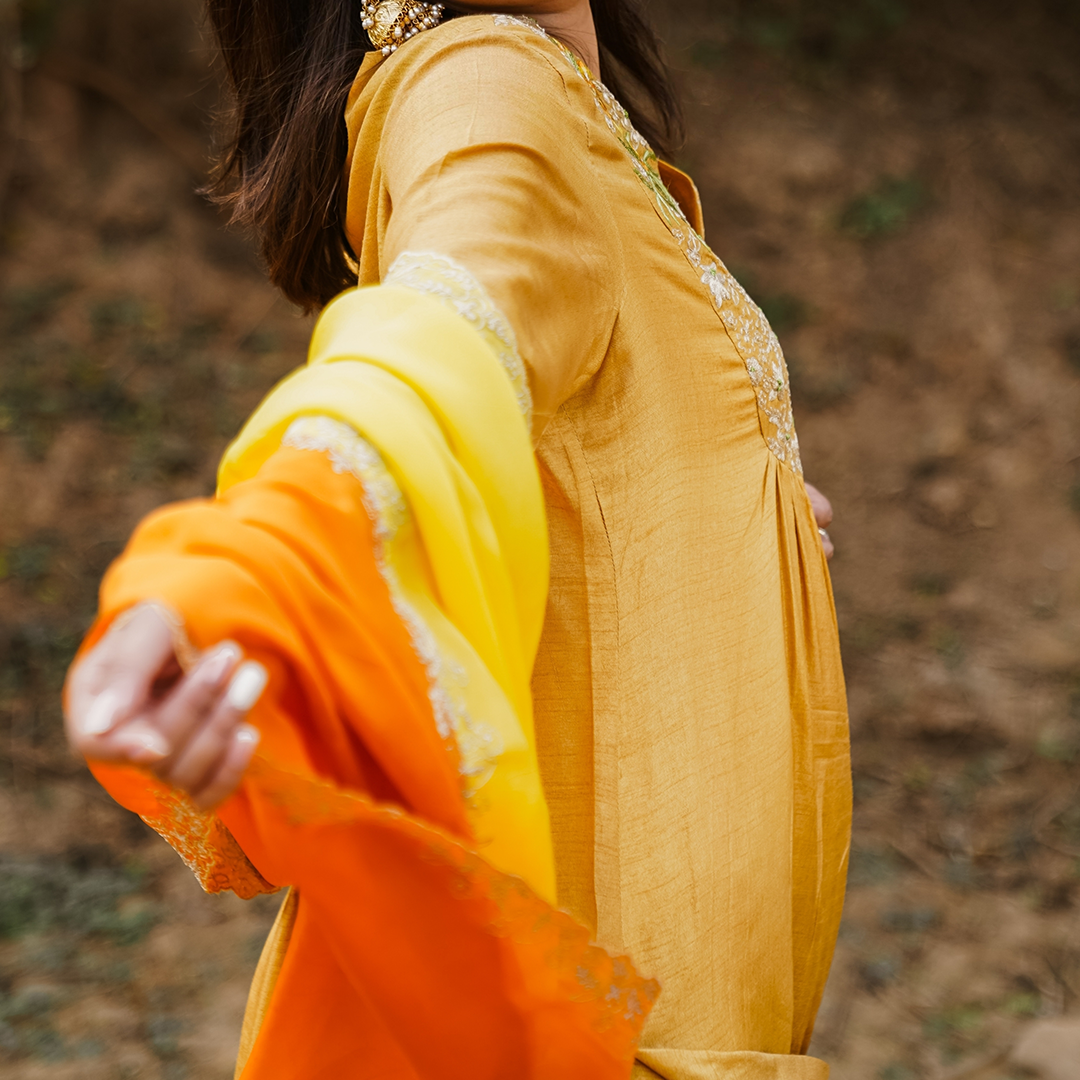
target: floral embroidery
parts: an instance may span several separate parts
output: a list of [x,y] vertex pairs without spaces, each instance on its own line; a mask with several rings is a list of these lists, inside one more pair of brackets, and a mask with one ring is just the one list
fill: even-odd
[[389,591],[394,610],[405,625],[416,653],[428,676],[429,697],[437,729],[444,739],[453,739],[457,747],[466,798],[472,798],[490,776],[504,748],[500,735],[490,726],[472,718],[458,690],[468,681],[463,667],[443,655],[434,636],[418,611],[405,597],[396,572],[386,552],[408,519],[409,511],[404,495],[376,449],[345,423],[326,416],[306,416],[293,421],[283,437],[282,446],[325,452],[336,472],[352,474],[362,485],[364,505],[374,526],[377,565]]
[[494,14],[494,24],[499,27],[516,26],[530,30],[543,38],[548,39],[549,35],[543,29],[534,19],[528,17],[511,15],[503,13]]
[[652,196],[655,209],[707,289],[716,310],[744,362],[757,399],[765,441],[774,455],[801,475],[802,469],[792,411],[789,377],[779,342],[763,313],[691,225],[660,177],[656,155],[645,139],[636,131],[624,107],[571,50],[550,36],[533,20],[521,16],[495,16],[497,26],[521,26],[550,40],[571,67],[589,86],[608,128],[626,152],[637,177]]
[[439,298],[466,320],[484,337],[511,379],[520,409],[527,423],[531,425],[532,401],[526,373],[513,328],[491,299],[479,281],[465,268],[447,256],[429,252],[402,252],[393,262],[383,279],[383,284],[404,286]]

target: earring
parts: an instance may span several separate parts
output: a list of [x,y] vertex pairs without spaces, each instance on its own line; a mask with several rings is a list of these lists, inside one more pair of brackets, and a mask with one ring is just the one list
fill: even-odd
[[437,26],[443,17],[444,4],[423,2],[423,0],[361,0],[362,25],[374,46],[385,56],[395,51],[401,43],[423,30]]

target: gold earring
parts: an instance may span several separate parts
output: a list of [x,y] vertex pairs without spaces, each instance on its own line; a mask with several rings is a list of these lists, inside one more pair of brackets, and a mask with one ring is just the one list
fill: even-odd
[[374,46],[385,56],[395,51],[401,43],[423,30],[437,26],[443,17],[444,3],[429,3],[422,0],[362,0],[362,25]]

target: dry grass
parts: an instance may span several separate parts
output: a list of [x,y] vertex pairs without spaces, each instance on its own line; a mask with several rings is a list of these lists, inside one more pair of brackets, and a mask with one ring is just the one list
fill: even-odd
[[[1080,277],[1080,32],[1072,4],[698,2],[657,5],[686,91],[692,136],[681,157],[702,186],[710,240],[771,315],[790,358],[807,473],[836,503],[834,578],[851,693],[857,803],[849,906],[816,1044],[840,1080],[1011,1076],[1002,1054],[1031,1017],[1077,1010],[1080,991]],[[165,501],[208,493],[221,447],[267,387],[301,359],[307,327],[272,296],[242,240],[228,235],[191,189],[216,92],[190,0],[28,1],[18,68],[5,68],[3,115],[15,152],[0,156],[0,316],[5,351],[0,382],[0,1029],[0,1069],[11,1079],[228,1077],[247,977],[273,905],[202,896],[170,852],[100,794],[60,741],[58,692],[64,669],[92,613],[97,579],[141,514]]]

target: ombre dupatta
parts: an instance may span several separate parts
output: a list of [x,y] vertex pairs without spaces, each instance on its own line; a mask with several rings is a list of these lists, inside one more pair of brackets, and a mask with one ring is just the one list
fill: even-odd
[[150,599],[173,608],[196,649],[230,636],[270,669],[270,686],[251,716],[263,739],[239,791],[214,813],[205,813],[143,771],[99,765],[93,769],[107,790],[171,841],[209,891],[232,889],[243,896],[292,887],[261,960],[248,1007],[237,1075],[249,1080],[345,1078],[628,1077],[638,1034],[657,991],[656,984],[589,942],[587,931],[556,908],[550,829],[536,759],[529,682],[544,613],[548,554],[542,495],[517,388],[481,334],[440,302],[404,288],[382,286],[345,292],[324,310],[312,340],[309,364],[273,389],[222,460],[217,498],[167,507],[146,519],[103,583],[100,616],[86,643],[96,642],[118,612]]

